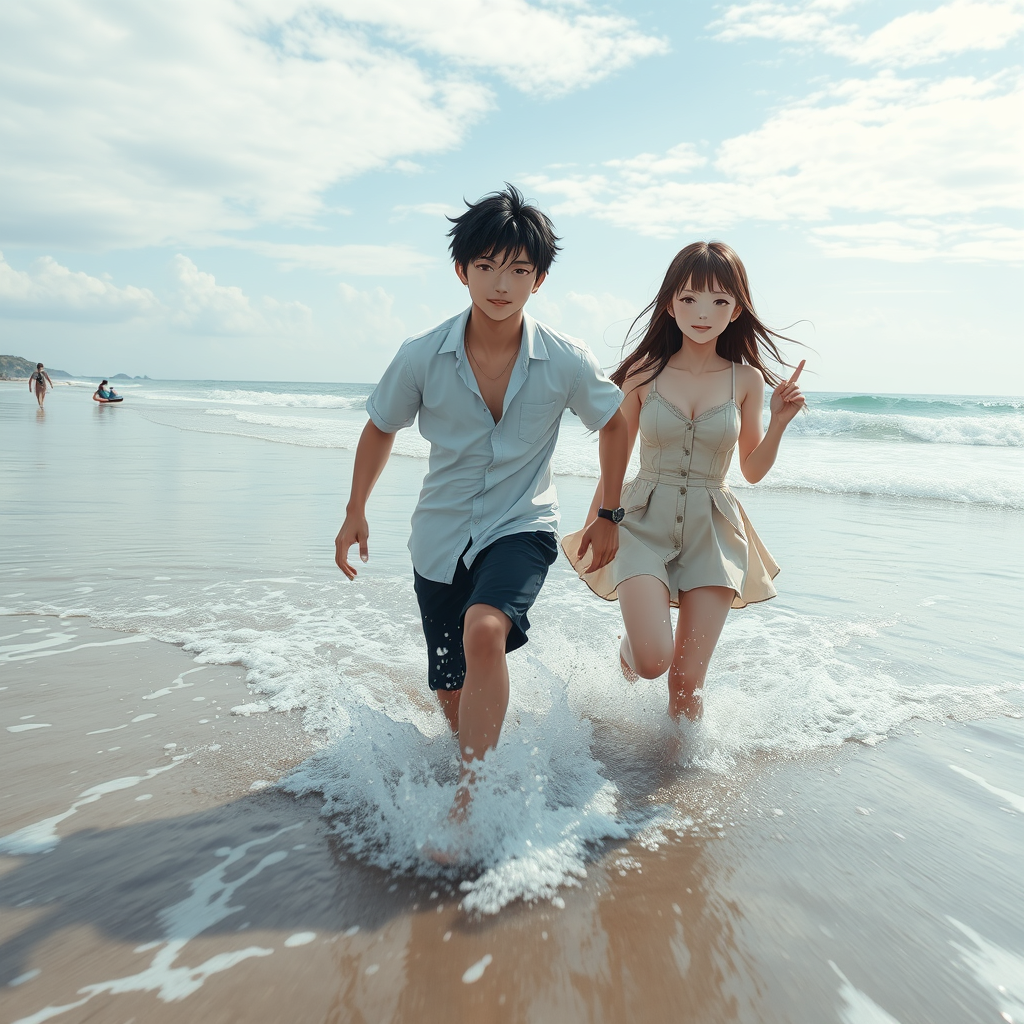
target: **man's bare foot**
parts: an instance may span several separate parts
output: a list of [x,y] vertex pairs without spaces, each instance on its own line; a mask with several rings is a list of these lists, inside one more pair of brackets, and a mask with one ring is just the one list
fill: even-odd
[[422,852],[434,862],[444,866],[450,866],[465,860],[467,849],[468,829],[467,820],[471,807],[473,794],[472,789],[476,781],[475,773],[463,764],[458,785],[446,819],[449,841],[444,844],[429,842],[424,845]]
[[423,855],[441,867],[450,867],[458,865],[466,860],[466,847],[463,836],[451,836],[447,842],[428,840],[422,848]]

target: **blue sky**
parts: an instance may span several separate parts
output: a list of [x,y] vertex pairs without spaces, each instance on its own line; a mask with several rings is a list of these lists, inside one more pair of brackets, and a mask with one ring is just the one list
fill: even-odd
[[512,180],[553,216],[566,250],[530,307],[535,316],[588,341],[605,364],[613,364],[628,323],[652,296],[673,253],[695,238],[724,238],[744,257],[761,317],[810,345],[808,390],[1024,394],[1021,318],[1024,158],[1021,50],[1024,0],[789,0],[785,2],[602,4],[581,0],[274,0],[184,0],[173,5],[57,0],[11,1],[0,10],[0,250],[0,349],[81,373],[236,379],[375,380],[401,341],[458,312],[467,300],[447,261],[444,213]]

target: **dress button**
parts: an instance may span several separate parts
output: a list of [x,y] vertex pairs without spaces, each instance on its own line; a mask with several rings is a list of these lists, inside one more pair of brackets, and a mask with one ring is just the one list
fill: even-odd
[[677,515],[676,520],[677,523],[682,523],[683,519],[683,515]]
[[684,456],[689,456],[690,452],[689,449],[684,449],[683,452]]
[[686,491],[686,486],[681,486],[680,489],[680,493],[685,495]]

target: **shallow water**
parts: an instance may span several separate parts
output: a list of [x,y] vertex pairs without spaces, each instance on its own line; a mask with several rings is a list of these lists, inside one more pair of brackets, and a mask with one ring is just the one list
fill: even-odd
[[[799,420],[770,486],[739,490],[748,513],[783,568],[777,600],[732,614],[711,667],[703,727],[684,738],[683,765],[667,769],[664,683],[625,685],[616,666],[617,608],[594,598],[560,560],[534,609],[530,645],[510,658],[514,692],[502,745],[490,760],[491,787],[478,803],[471,858],[479,868],[462,886],[466,908],[493,913],[515,899],[555,899],[584,874],[593,850],[610,841],[680,834],[707,824],[680,796],[697,778],[719,786],[744,777],[764,758],[794,758],[853,741],[876,745],[914,721],[977,720],[1021,712],[1024,694],[1017,612],[1024,597],[1020,557],[1024,514],[1020,400],[819,398],[821,413]],[[404,542],[424,465],[419,435],[404,431],[371,503],[371,562],[352,585],[333,566],[333,538],[341,519],[366,387],[213,383],[134,385],[120,408],[97,407],[83,388],[56,389],[41,416],[13,386],[0,390],[5,558],[0,569],[0,614],[48,613],[181,644],[202,662],[245,666],[253,694],[235,713],[299,709],[322,749],[285,784],[293,793],[322,792],[326,813],[347,849],[370,864],[429,876],[438,870],[419,850],[437,838],[455,774],[454,750],[424,684],[425,658]],[[597,446],[567,416],[556,459],[565,526],[575,528],[590,498]],[[931,422],[941,442],[906,436],[917,419]]]

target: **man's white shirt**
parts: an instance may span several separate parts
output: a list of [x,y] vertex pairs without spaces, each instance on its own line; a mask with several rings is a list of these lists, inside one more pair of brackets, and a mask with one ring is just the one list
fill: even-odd
[[564,409],[571,409],[589,430],[599,430],[610,420],[624,398],[620,389],[609,380],[586,345],[551,329],[523,313],[523,340],[505,394],[501,419],[496,424],[482,397],[464,346],[467,311],[404,343],[365,404],[371,420],[383,432],[394,433],[419,419],[419,433],[430,442],[429,466],[413,517],[409,545],[415,570],[427,579],[450,584],[463,551],[469,567],[478,553],[498,539],[522,532],[545,531],[556,533],[560,516],[550,466]]

